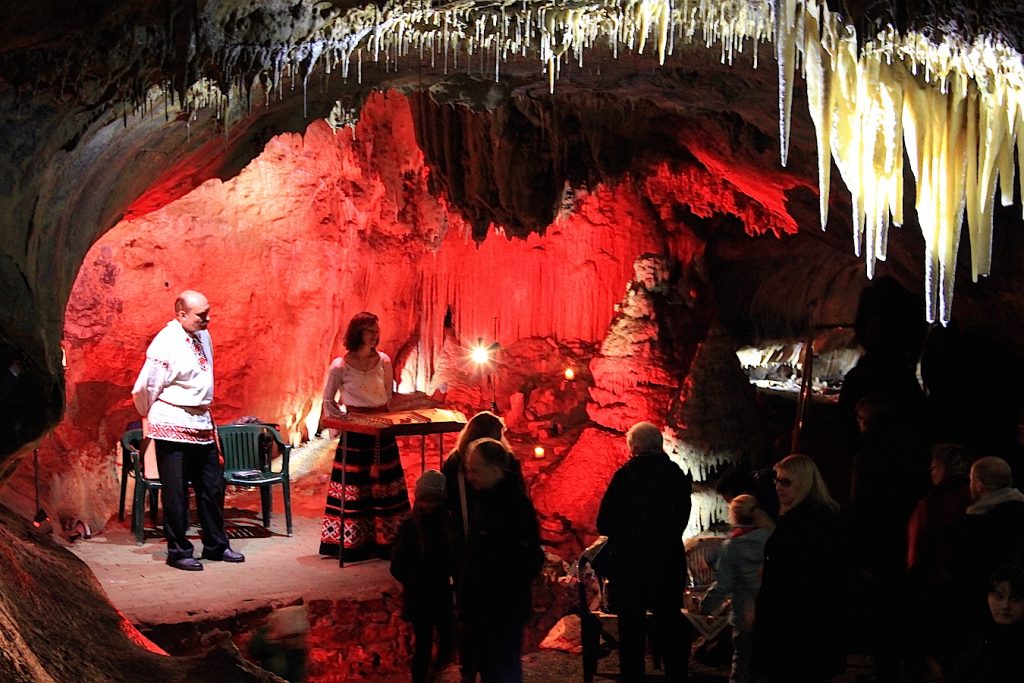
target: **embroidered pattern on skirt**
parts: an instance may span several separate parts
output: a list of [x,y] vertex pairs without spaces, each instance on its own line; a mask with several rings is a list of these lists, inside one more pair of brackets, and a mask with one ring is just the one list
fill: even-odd
[[349,432],[344,489],[342,485],[342,448],[340,439],[336,452],[327,497],[321,535],[320,555],[338,556],[340,542],[344,539],[344,560],[354,562],[376,557],[388,558],[401,520],[410,509],[409,497],[395,437],[383,437],[380,442],[373,436]]

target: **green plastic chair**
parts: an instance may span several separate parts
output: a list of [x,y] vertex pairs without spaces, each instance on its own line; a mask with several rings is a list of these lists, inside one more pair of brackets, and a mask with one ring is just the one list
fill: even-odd
[[142,444],[142,429],[132,429],[124,432],[120,440],[122,452],[122,501],[121,514],[123,515],[124,494],[127,481],[125,474],[135,479],[132,505],[131,530],[135,535],[137,545],[142,545],[145,539],[144,516],[147,496],[149,498],[151,522],[156,526],[158,510],[158,492],[162,486],[158,477],[146,478],[143,473],[143,456],[136,444]]
[[126,430],[121,436],[119,442],[121,454],[120,492],[118,516],[118,521],[123,521],[126,507],[126,499],[128,479],[134,476],[131,455],[132,451],[137,451],[141,443],[142,431],[136,428]]
[[[286,521],[287,536],[293,536],[290,490],[289,465],[291,446],[285,443],[277,430],[267,425],[260,424],[228,425],[217,428],[224,459],[224,477],[227,484],[244,487],[260,487],[263,520],[264,528],[269,528],[272,508],[272,486],[281,485]],[[271,469],[270,452],[275,443],[281,454],[281,468],[278,472]]]

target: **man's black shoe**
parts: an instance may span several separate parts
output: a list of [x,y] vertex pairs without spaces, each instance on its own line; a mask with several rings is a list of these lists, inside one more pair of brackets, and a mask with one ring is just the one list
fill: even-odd
[[214,556],[205,552],[202,553],[202,558],[206,560],[215,561],[221,561],[235,563],[240,563],[245,561],[245,556],[241,553],[228,548],[219,556]]
[[191,571],[202,571],[203,569],[201,562],[193,557],[184,557],[174,560],[168,560],[167,564],[172,567],[180,570]]

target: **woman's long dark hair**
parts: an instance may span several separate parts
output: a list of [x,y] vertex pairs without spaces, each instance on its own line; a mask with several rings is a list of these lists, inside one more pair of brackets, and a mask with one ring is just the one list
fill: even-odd
[[367,329],[378,323],[378,316],[369,312],[360,312],[353,317],[350,321],[344,337],[344,347],[350,351],[356,351],[363,345],[362,338],[363,332]]

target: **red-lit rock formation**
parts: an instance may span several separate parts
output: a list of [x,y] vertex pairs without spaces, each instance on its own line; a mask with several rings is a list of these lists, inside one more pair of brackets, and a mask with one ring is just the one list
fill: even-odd
[[[369,98],[353,137],[315,122],[305,135],[277,137],[235,180],[209,182],[168,207],[123,223],[96,242],[81,270],[67,310],[64,345],[67,356],[68,414],[53,439],[41,445],[43,467],[54,483],[44,493],[54,512],[102,527],[116,500],[110,447],[126,423],[136,417],[128,395],[148,341],[169,317],[174,294],[187,287],[201,288],[212,301],[217,370],[215,415],[222,423],[247,414],[278,422],[290,439],[301,439],[316,420],[325,365],[340,351],[340,336],[349,317],[362,309],[382,315],[383,348],[396,357],[403,389],[445,394],[449,402],[471,411],[490,402],[489,380],[504,410],[511,394],[522,394],[527,424],[570,407],[538,384],[536,377],[557,377],[573,359],[571,351],[529,352],[520,340],[546,337],[578,344],[604,343],[605,350],[591,362],[590,419],[620,432],[639,419],[663,418],[713,313],[700,259],[704,246],[681,212],[690,207],[710,215],[736,211],[736,191],[695,169],[673,172],[661,163],[640,183],[627,178],[577,193],[544,233],[520,239],[494,235],[476,244],[461,216],[427,190],[433,173],[418,150],[406,98],[394,93]],[[466,362],[466,349],[480,338],[491,344],[495,334],[502,347],[495,368],[483,371]],[[635,260],[647,253],[646,268],[656,263],[662,274],[634,274]],[[620,361],[625,355],[640,365],[641,375]],[[635,278],[637,294],[618,301]],[[656,303],[643,288],[661,290]]]

